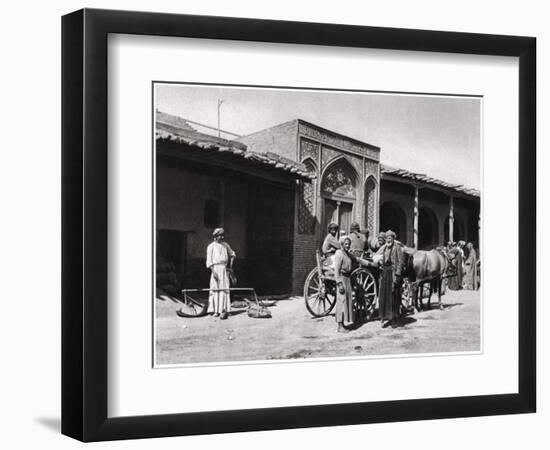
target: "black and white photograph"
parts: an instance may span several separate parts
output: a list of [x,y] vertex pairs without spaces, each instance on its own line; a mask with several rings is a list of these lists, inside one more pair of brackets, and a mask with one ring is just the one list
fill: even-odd
[[543,2],[492,3],[467,0],[453,5],[434,0],[379,2],[220,1],[188,2],[134,0],[31,2],[8,2],[3,10],[3,138],[2,190],[3,220],[2,424],[1,449],[82,449],[84,442],[97,448],[133,449],[280,450],[315,446],[315,450],[370,448],[420,450],[543,449],[550,416],[550,390],[543,385],[550,375],[550,328],[543,323],[550,311],[544,276],[550,269],[550,202],[550,152],[541,150],[550,142],[550,127],[541,126],[550,98],[550,29]]
[[155,368],[207,364],[231,364],[380,357],[433,356],[474,353],[483,351],[482,188],[481,169],[483,121],[483,97],[460,93],[418,93],[202,84],[156,81],[152,83],[153,187],[153,278],[154,296],[153,364]]

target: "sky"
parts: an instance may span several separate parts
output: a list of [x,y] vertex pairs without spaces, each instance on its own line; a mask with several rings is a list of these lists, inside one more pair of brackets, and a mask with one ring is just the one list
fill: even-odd
[[186,85],[156,85],[155,107],[160,111],[215,127],[217,126],[217,99],[222,99],[220,128],[240,135],[246,135],[291,120],[299,118],[349,137],[380,147],[380,159],[383,164],[425,174],[452,183],[480,190],[481,99],[468,97],[437,96],[333,91]]

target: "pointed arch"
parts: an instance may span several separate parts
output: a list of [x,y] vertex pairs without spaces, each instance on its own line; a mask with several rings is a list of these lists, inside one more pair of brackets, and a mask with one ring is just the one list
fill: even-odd
[[321,178],[321,191],[324,197],[335,197],[345,199],[355,200],[357,196],[357,185],[358,175],[356,170],[345,156],[340,156],[333,159],[324,169]]

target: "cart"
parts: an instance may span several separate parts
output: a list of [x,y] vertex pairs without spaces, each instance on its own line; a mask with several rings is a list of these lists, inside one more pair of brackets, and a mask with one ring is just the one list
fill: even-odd
[[[306,307],[310,314],[315,317],[323,317],[329,315],[335,307],[336,301],[336,282],[333,271],[326,266],[323,266],[319,251],[316,251],[316,267],[309,273],[304,284],[304,299]],[[362,266],[353,270],[350,276],[352,291],[352,302],[355,315],[357,321],[367,321],[373,318],[378,305],[379,270],[374,263],[372,267],[366,267]],[[408,311],[411,306],[411,297],[407,278],[405,277],[402,286],[402,311]]]

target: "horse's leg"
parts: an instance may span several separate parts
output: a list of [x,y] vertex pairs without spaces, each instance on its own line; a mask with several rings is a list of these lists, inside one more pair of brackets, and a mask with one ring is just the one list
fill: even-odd
[[441,288],[443,285],[443,278],[440,276],[438,280],[439,280],[438,286],[439,284],[439,289],[437,290],[438,294],[437,294],[439,298],[439,309],[443,309],[443,303],[441,303]]
[[418,284],[414,283],[411,283],[411,299],[414,310],[415,314],[416,313],[421,310],[418,306]]
[[430,289],[428,295],[428,309],[432,309],[432,300],[433,284],[433,280],[432,278],[429,282]]

